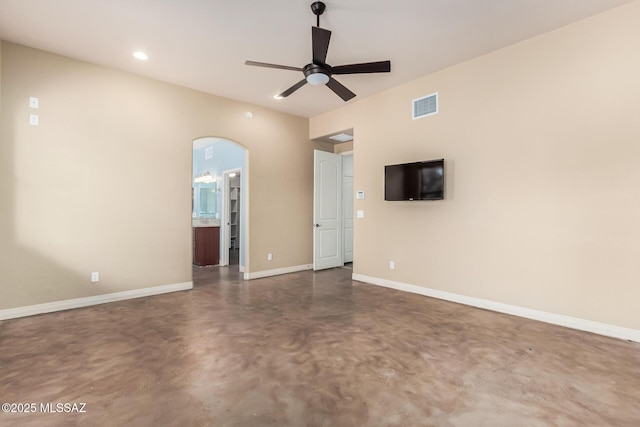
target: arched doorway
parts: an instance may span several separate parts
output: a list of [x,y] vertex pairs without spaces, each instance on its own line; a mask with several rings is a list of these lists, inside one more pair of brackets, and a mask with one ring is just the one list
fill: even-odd
[[[242,272],[246,271],[248,266],[248,196],[248,150],[239,143],[225,138],[215,137],[204,137],[193,140],[192,199],[192,222],[195,237],[197,227],[219,227],[219,255],[217,263],[222,266],[228,265]],[[194,242],[194,254],[197,249]]]

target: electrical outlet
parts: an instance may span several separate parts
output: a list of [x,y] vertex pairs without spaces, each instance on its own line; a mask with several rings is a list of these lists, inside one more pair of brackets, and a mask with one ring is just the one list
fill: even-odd
[[99,272],[92,272],[91,275],[91,282],[94,283],[98,282],[99,280]]
[[267,259],[268,261],[272,261],[273,259],[273,255],[272,253],[268,253]]
[[393,261],[389,261],[389,269],[393,269],[391,270],[395,269],[395,262]]
[[31,114],[29,117],[29,121],[30,125],[32,125],[37,126],[39,123],[39,119],[38,115],[34,114]]

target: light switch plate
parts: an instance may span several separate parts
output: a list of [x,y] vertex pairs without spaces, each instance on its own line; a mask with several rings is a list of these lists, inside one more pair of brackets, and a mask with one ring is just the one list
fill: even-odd
[[39,108],[39,99],[36,97],[30,97],[29,100],[29,104],[30,108],[37,109]]
[[357,191],[356,194],[356,199],[365,199],[365,192],[363,191]]

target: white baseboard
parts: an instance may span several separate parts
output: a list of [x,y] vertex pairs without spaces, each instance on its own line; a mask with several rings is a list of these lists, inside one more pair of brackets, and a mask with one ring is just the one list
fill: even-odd
[[255,272],[244,272],[244,280],[248,280],[267,277],[285,274],[297,272],[301,271],[310,270],[313,268],[311,264],[307,264],[303,265],[287,267],[276,269],[259,271]]
[[501,303],[493,301],[451,293],[414,285],[391,281],[384,279],[357,274],[353,274],[351,279],[371,284],[426,296],[462,304],[548,323],[597,334],[636,342],[640,342],[640,330],[633,329],[552,313]]
[[132,290],[93,296],[53,302],[0,310],[0,320],[4,320],[65,310],[95,305],[112,302],[168,293],[185,290],[189,290],[193,288],[193,282],[184,282],[182,283],[158,286]]

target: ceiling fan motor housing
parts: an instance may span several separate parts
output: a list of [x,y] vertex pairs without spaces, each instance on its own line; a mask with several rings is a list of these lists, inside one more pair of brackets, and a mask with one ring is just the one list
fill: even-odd
[[328,64],[322,65],[317,64],[313,63],[309,63],[303,68],[303,72],[306,79],[308,83],[315,86],[325,84],[330,80],[331,72],[331,68]]

